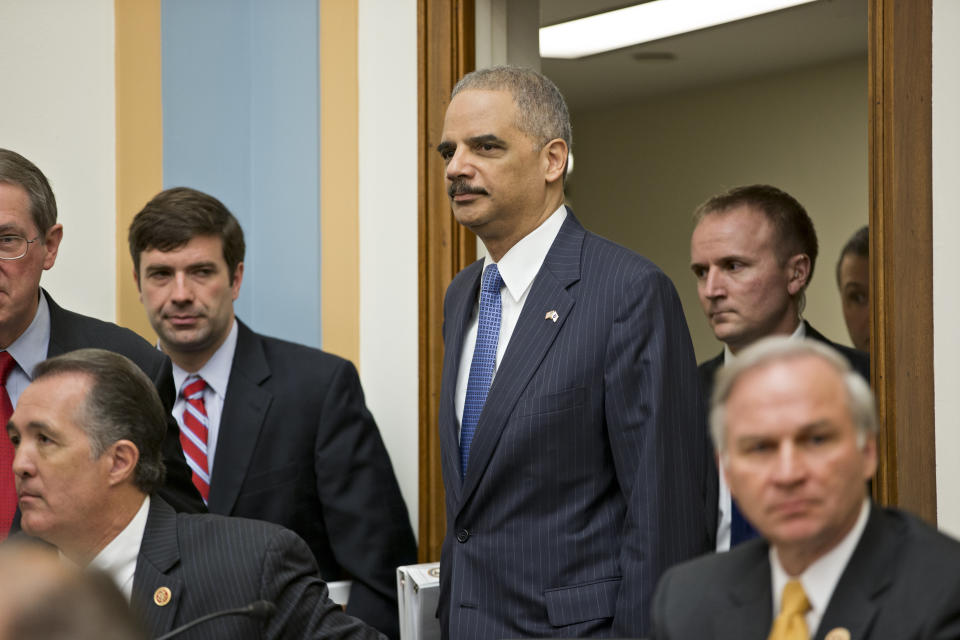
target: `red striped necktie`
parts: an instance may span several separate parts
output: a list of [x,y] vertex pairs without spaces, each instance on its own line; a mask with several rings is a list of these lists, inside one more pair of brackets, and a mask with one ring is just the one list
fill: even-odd
[[[4,432],[0,438],[0,541],[4,540],[8,535],[18,504],[14,475],[12,468],[14,457],[14,447]],[[0,356],[0,417],[4,430],[13,412],[12,402],[6,388],[7,378],[17,363],[7,351],[1,351]]]
[[186,406],[183,413],[180,436],[181,445],[187,462],[192,471],[192,480],[199,491],[205,503],[209,500],[210,481],[207,448],[209,423],[204,401],[204,391],[207,385],[201,377],[192,374],[187,379],[182,389],[182,394],[186,401]]

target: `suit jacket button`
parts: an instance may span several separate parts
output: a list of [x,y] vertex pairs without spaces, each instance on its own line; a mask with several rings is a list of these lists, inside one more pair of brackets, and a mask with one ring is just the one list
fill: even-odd
[[465,529],[461,529],[457,534],[457,538],[458,542],[462,543],[466,543],[470,536],[469,531]]

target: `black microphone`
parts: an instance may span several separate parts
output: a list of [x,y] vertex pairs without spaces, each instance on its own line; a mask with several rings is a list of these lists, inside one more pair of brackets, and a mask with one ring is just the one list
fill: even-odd
[[243,607],[225,610],[205,615],[175,629],[155,639],[158,640],[167,640],[176,636],[196,626],[216,618],[227,616],[238,615],[264,619],[268,619],[276,612],[276,608],[274,604],[265,600],[257,600]]

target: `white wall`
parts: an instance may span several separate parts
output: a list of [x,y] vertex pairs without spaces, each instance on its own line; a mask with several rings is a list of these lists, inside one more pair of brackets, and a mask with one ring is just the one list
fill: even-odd
[[360,337],[360,370],[367,401],[385,441],[416,532],[418,524],[418,400],[418,217],[417,0],[358,0],[359,149]]
[[115,318],[115,263],[116,251],[114,39],[114,0],[4,0],[0,9],[0,84],[0,147],[16,151],[34,162],[50,181],[58,203],[60,221],[64,226],[64,238],[55,268],[44,275],[42,282],[62,305],[76,311],[110,320]]
[[942,529],[960,537],[960,467],[956,462],[960,447],[960,329],[957,322],[960,317],[960,303],[956,265],[956,247],[960,240],[960,217],[957,210],[960,194],[960,119],[960,46],[956,36],[960,31],[960,3],[955,0],[933,0],[932,114],[933,120],[932,150],[933,228],[934,360],[938,523]]

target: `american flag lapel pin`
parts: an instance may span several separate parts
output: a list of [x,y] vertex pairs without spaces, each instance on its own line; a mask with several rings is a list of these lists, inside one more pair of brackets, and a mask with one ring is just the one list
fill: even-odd
[[545,315],[545,319],[547,319],[551,320],[555,323],[559,320],[559,316],[556,310],[550,310],[552,311],[548,311]]

